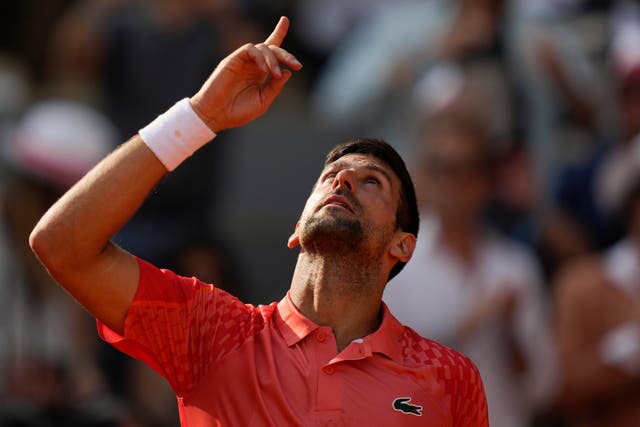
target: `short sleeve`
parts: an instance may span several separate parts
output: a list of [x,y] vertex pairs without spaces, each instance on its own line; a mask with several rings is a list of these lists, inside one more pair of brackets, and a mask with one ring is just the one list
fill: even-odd
[[476,366],[467,357],[460,355],[459,374],[458,381],[458,389],[453,395],[455,396],[452,409],[454,414],[454,427],[488,427],[488,409],[486,397],[480,374]]
[[195,278],[182,277],[168,270],[160,269],[145,261],[138,259],[140,274],[138,289],[125,319],[124,332],[122,336],[98,321],[98,331],[101,338],[121,351],[146,363],[168,380],[177,395],[181,396],[195,386],[207,373],[209,366],[237,347],[263,327],[264,322],[259,310],[255,307],[243,304],[240,300],[210,284],[205,283]]

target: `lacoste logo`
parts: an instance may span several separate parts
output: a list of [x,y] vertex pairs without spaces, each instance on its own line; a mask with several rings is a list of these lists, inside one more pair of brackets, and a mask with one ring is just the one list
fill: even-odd
[[422,416],[422,412],[423,407],[418,405],[410,404],[411,398],[409,397],[399,397],[394,400],[392,406],[394,410],[407,414],[418,416]]

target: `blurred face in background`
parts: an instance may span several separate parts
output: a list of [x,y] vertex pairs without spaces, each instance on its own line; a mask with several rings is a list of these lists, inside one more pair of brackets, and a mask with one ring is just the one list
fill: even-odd
[[459,223],[468,223],[475,222],[482,212],[488,202],[490,195],[490,178],[485,145],[481,139],[470,132],[461,130],[450,129],[433,135],[426,142],[427,153],[425,165],[427,180],[426,189],[428,205],[440,216],[443,221]]

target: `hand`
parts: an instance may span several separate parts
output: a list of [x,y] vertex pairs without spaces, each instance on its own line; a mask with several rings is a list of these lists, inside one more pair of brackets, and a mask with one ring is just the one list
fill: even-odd
[[[293,55],[280,47],[289,27],[289,19],[282,17],[269,37],[262,44],[247,44],[238,49],[222,60],[202,87],[191,99],[194,110],[214,132],[240,126],[253,120],[266,112],[292,74],[290,70],[298,71],[303,67]],[[282,70],[281,65],[288,67]]]

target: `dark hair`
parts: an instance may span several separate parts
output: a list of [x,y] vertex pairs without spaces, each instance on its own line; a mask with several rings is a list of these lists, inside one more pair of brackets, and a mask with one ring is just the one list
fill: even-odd
[[[399,203],[396,215],[396,226],[402,230],[410,233],[417,237],[419,226],[419,216],[415,192],[413,182],[404,162],[402,158],[393,147],[383,140],[366,138],[354,138],[346,141],[335,146],[327,155],[325,162],[325,167],[342,157],[348,154],[358,154],[371,155],[384,162],[389,166],[399,179],[401,186]],[[396,276],[403,268],[406,263],[400,261],[390,270],[389,280]]]

